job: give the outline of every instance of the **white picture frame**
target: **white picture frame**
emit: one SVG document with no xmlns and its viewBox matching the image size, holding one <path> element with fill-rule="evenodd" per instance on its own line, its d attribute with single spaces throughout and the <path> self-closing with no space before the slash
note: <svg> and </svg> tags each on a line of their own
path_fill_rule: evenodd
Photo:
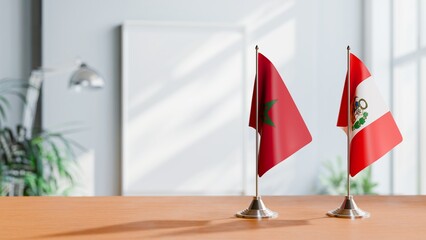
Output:
<svg viewBox="0 0 426 240">
<path fill-rule="evenodd" d="M 122 195 L 244 195 L 246 183 L 246 133 L 248 117 L 247 108 L 248 103 L 247 82 L 246 32 L 244 27 L 232 25 L 207 23 L 178 23 L 135 21 L 126 21 L 122 27 L 121 145 L 122 184 L 121 189 Z M 183 108 L 183 104 L 188 104 L 192 108 Z M 193 100 L 187 96 L 193 94 Z"/>
</svg>

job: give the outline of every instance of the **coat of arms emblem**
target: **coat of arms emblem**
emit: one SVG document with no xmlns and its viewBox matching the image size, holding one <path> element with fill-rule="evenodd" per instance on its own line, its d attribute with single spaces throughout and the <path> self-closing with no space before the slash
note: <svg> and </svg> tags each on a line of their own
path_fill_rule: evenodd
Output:
<svg viewBox="0 0 426 240">
<path fill-rule="evenodd" d="M 355 130 L 360 128 L 365 123 L 368 116 L 368 112 L 365 110 L 368 108 L 368 104 L 366 100 L 357 96 L 355 96 L 352 106 L 352 130 Z"/>
</svg>

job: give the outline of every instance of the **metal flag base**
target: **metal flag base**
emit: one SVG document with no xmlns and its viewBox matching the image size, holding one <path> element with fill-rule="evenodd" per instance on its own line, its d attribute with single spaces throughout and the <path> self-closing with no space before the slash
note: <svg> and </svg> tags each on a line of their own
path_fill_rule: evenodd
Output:
<svg viewBox="0 0 426 240">
<path fill-rule="evenodd" d="M 348 195 L 350 196 L 346 196 L 340 208 L 338 208 L 332 211 L 327 212 L 327 215 L 331 217 L 348 218 L 354 219 L 355 218 L 366 218 L 371 217 L 369 213 L 364 211 L 359 208 L 358 207 L 353 199 L 353 195 Z"/>
<path fill-rule="evenodd" d="M 260 197 L 254 197 L 249 207 L 246 209 L 236 214 L 236 217 L 245 218 L 254 218 L 258 219 L 267 218 L 276 218 L 278 215 L 278 213 L 272 211 L 267 208 L 263 202 Z"/>
</svg>

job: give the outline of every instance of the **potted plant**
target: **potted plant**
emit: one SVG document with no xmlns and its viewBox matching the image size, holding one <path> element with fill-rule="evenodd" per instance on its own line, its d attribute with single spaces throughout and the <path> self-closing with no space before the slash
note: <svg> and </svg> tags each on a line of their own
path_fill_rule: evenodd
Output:
<svg viewBox="0 0 426 240">
<path fill-rule="evenodd" d="M 26 100 L 24 91 L 32 86 L 17 80 L 0 80 L 0 195 L 7 196 L 30 196 L 53 195 L 67 195 L 73 187 L 75 183 L 74 174 L 72 169 L 78 166 L 75 160 L 74 148 L 81 148 L 81 146 L 64 135 L 70 131 L 53 132 L 44 130 L 36 131 L 28 137 L 27 129 L 19 124 L 14 130 L 4 125 L 7 115 L 7 111 L 11 109 L 8 94 L 17 97 L 26 104 Z"/>
<path fill-rule="evenodd" d="M 342 195 L 346 194 L 347 188 L 347 169 L 343 166 L 342 159 L 338 156 L 336 161 L 328 161 L 324 163 L 324 168 L 325 172 L 320 177 L 321 187 L 319 193 L 326 194 L 338 195 Z M 365 195 L 376 194 L 375 189 L 378 185 L 378 183 L 374 182 L 372 178 L 372 171 L 371 167 L 367 167 L 366 169 L 351 179 L 350 184 L 351 193 L 358 195 Z"/>
</svg>

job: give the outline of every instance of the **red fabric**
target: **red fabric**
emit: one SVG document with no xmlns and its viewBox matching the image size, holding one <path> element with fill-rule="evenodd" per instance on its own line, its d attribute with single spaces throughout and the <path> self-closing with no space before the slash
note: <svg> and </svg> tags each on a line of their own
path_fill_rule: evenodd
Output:
<svg viewBox="0 0 426 240">
<path fill-rule="evenodd" d="M 402 136 L 390 112 L 388 112 L 358 132 L 351 141 L 350 146 L 350 175 L 354 176 L 368 166 L 380 158 L 392 149 L 402 141 Z M 356 90 L 359 84 L 366 79 L 371 76 L 371 74 L 361 60 L 354 55 L 350 54 L 351 94 L 351 102 L 354 99 Z M 347 75 L 342 96 L 339 114 L 338 117 L 337 126 L 342 127 L 347 127 Z M 369 110 L 374 112 L 374 109 Z"/>
<path fill-rule="evenodd" d="M 387 113 L 363 129 L 355 136 L 351 142 L 351 150 L 350 154 L 351 158 L 350 171 L 351 176 L 354 176 L 362 170 L 380 158 L 401 142 L 402 142 L 402 137 L 394 120 L 390 112 Z"/>
<path fill-rule="evenodd" d="M 261 137 L 260 141 L 258 173 L 260 177 L 273 167 L 312 141 L 311 135 L 290 94 L 278 72 L 274 66 L 266 57 L 259 53 L 258 56 L 259 104 L 259 128 L 258 130 Z M 249 126 L 256 128 L 256 82 L 253 93 L 250 117 L 249 122 Z M 266 123 L 264 114 L 265 104 L 273 100 L 277 100 L 272 106 L 267 113 L 274 126 Z"/>
<path fill-rule="evenodd" d="M 356 88 L 360 83 L 372 75 L 370 73 L 364 64 L 355 55 L 351 54 L 350 55 L 350 61 L 351 79 L 351 83 L 350 87 L 351 91 L 351 99 L 354 99 Z M 341 101 L 339 114 L 338 119 L 337 126 L 342 127 L 347 127 L 347 75 L 346 78 L 343 92 Z"/>
</svg>

